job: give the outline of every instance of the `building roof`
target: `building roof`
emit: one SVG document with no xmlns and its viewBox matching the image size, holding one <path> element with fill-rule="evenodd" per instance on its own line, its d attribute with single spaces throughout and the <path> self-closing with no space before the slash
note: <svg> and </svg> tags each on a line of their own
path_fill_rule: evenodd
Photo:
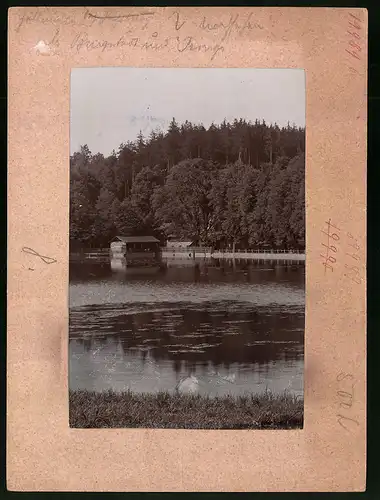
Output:
<svg viewBox="0 0 380 500">
<path fill-rule="evenodd" d="M 192 245 L 193 243 L 194 242 L 190 241 L 172 240 L 168 240 L 167 244 L 168 246 L 177 247 L 188 247 Z"/>
<path fill-rule="evenodd" d="M 125 243 L 159 243 L 158 239 L 152 236 L 116 236 L 113 241 L 118 240 Z"/>
</svg>

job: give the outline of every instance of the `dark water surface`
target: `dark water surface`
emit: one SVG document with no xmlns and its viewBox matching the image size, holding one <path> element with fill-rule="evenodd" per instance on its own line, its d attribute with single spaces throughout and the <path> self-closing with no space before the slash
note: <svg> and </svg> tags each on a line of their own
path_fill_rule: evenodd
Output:
<svg viewBox="0 0 380 500">
<path fill-rule="evenodd" d="M 276 392 L 287 390 L 298 395 L 303 395 L 305 265 L 300 264 L 240 262 L 234 265 L 226 261 L 198 262 L 186 261 L 182 263 L 167 262 L 160 267 L 145 269 L 133 269 L 118 273 L 112 272 L 110 264 L 70 264 L 70 389 L 82 388 L 99 391 L 107 389 L 122 390 L 130 389 L 137 392 L 172 391 L 182 377 L 193 375 L 199 380 L 199 393 L 212 395 L 239 394 L 269 390 Z"/>
</svg>

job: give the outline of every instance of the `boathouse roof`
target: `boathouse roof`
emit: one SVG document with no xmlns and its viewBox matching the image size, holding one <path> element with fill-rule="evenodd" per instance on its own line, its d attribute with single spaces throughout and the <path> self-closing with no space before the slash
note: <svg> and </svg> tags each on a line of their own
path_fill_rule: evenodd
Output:
<svg viewBox="0 0 380 500">
<path fill-rule="evenodd" d="M 167 243 L 168 246 L 173 247 L 177 247 L 184 248 L 189 247 L 193 245 L 193 241 L 174 240 L 168 240 Z"/>
<path fill-rule="evenodd" d="M 152 236 L 117 236 L 111 241 L 120 241 L 126 243 L 159 243 L 158 239 Z"/>
</svg>

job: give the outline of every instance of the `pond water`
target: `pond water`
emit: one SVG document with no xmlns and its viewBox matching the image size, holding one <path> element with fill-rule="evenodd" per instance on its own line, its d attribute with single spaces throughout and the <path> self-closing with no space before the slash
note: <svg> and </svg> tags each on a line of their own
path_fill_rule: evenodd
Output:
<svg viewBox="0 0 380 500">
<path fill-rule="evenodd" d="M 174 391 L 176 385 L 183 377 L 194 375 L 197 379 L 199 393 L 211 395 L 240 394 L 270 390 L 276 393 L 286 390 L 297 395 L 303 395 L 305 276 L 305 264 L 240 262 L 214 261 L 167 262 L 158 267 L 130 269 L 126 272 L 113 272 L 109 263 L 97 264 L 70 264 L 70 283 L 69 384 L 71 389 L 108 390 L 132 390 L 138 392 Z"/>
</svg>

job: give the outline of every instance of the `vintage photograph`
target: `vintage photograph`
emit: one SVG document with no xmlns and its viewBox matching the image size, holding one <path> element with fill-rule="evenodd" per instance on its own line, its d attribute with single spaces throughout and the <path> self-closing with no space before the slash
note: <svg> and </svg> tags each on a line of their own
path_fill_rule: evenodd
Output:
<svg viewBox="0 0 380 500">
<path fill-rule="evenodd" d="M 271 429 L 303 428 L 304 400 L 305 273 L 305 78 L 303 69 L 175 68 L 73 68 L 70 81 L 70 247 L 69 276 L 69 427 L 87 428 Z"/>
</svg>

